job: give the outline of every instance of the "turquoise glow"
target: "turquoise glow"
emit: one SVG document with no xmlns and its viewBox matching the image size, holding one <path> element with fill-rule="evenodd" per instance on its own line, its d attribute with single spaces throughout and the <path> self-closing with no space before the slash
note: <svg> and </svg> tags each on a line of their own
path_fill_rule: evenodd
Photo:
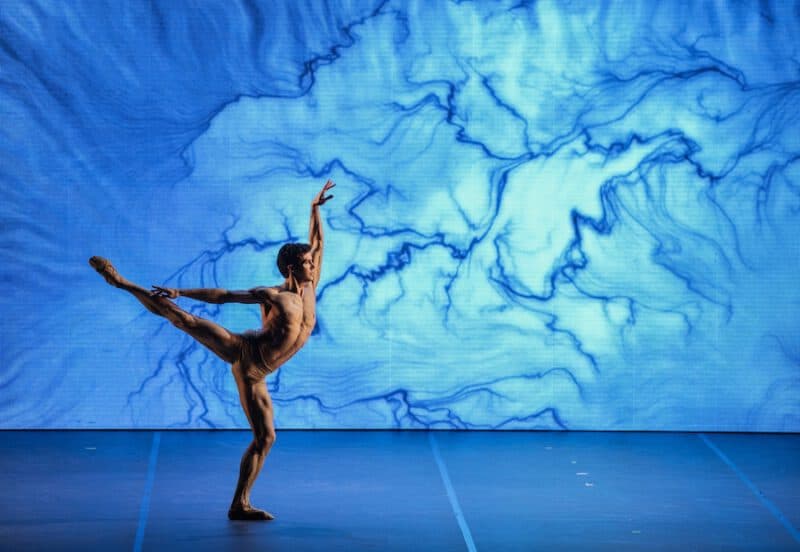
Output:
<svg viewBox="0 0 800 552">
<path fill-rule="evenodd" d="M 417 2 L 286 2 L 245 2 L 13 2 L 0 9 L 0 168 L 2 239 L 3 323 L 0 371 L 1 427 L 245 427 L 228 367 L 125 295 L 104 285 L 85 262 L 91 254 L 105 255 L 134 281 L 187 287 L 216 286 L 238 289 L 280 282 L 274 258 L 282 242 L 305 239 L 309 201 L 327 177 L 337 181 L 336 198 L 325 207 L 327 245 L 316 332 L 304 350 L 269 380 L 279 427 L 386 428 L 610 429 L 800 431 L 800 240 L 800 84 L 797 53 L 798 19 L 789 3 L 734 4 L 629 2 Z M 216 307 L 181 300 L 181 304 L 238 332 L 258 325 L 257 309 L 240 305 Z"/>
</svg>

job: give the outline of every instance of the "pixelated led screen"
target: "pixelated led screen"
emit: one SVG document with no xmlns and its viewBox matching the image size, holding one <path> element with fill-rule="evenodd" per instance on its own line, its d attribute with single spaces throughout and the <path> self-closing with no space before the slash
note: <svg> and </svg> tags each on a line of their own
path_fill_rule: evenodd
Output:
<svg viewBox="0 0 800 552">
<path fill-rule="evenodd" d="M 303 350 L 268 379 L 279 428 L 537 429 L 799 431 L 800 427 L 800 62 L 796 2 L 416 2 L 50 1 L 18 0 L 0 6 L 0 133 L 2 328 L 0 426 L 4 428 L 246 428 L 230 367 L 128 295 L 107 285 L 86 263 L 90 255 L 105 255 L 130 279 L 146 286 L 248 288 L 282 282 L 274 260 L 283 242 L 307 239 L 309 202 L 328 177 L 336 181 L 335 198 L 323 207 L 326 243 L 316 330 Z M 260 325 L 256 305 L 210 305 L 181 298 L 178 304 L 237 332 Z"/>
</svg>

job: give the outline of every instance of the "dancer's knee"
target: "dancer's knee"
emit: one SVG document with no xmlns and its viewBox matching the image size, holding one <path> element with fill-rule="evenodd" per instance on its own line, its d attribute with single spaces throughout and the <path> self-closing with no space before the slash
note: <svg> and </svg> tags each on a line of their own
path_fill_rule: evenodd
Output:
<svg viewBox="0 0 800 552">
<path fill-rule="evenodd" d="M 180 313 L 172 313 L 168 316 L 172 324 L 176 327 L 183 330 L 193 328 L 197 326 L 196 320 L 194 316 L 178 312 Z"/>
<path fill-rule="evenodd" d="M 258 453 L 265 453 L 269 451 L 274 444 L 276 440 L 276 434 L 274 430 L 273 431 L 269 431 L 255 438 L 254 443 L 254 447 Z"/>
</svg>

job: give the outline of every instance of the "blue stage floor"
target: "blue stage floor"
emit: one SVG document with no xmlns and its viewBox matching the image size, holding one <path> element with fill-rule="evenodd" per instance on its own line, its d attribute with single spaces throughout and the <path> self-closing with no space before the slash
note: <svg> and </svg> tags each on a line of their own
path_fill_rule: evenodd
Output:
<svg viewBox="0 0 800 552">
<path fill-rule="evenodd" d="M 254 490 L 253 503 L 276 514 L 274 522 L 229 522 L 226 516 L 242 452 L 249 441 L 248 432 L 226 431 L 157 432 L 93 431 L 0 432 L 0 550 L 292 550 L 482 550 L 800 550 L 800 435 L 544 432 L 366 432 L 282 431 Z"/>
</svg>

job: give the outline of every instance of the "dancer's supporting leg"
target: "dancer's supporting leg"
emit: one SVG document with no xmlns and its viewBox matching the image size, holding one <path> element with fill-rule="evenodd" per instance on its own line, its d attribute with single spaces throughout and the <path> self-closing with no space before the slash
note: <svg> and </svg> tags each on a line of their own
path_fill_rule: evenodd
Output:
<svg viewBox="0 0 800 552">
<path fill-rule="evenodd" d="M 250 491 L 276 438 L 273 417 L 272 402 L 264 379 L 255 380 L 247 377 L 246 367 L 237 362 L 232 368 L 239 392 L 241 403 L 253 432 L 253 439 L 241 458 L 239 478 L 228 515 L 229 519 L 274 519 L 271 513 L 251 507 L 250 501 Z"/>
<path fill-rule="evenodd" d="M 149 291 L 122 277 L 107 259 L 95 256 L 89 260 L 90 265 L 111 285 L 129 292 L 137 299 L 150 311 L 169 320 L 175 326 L 191 336 L 209 349 L 223 360 L 231 364 L 239 360 L 241 348 L 241 338 L 218 324 L 186 312 L 169 299 L 152 295 Z"/>
</svg>

